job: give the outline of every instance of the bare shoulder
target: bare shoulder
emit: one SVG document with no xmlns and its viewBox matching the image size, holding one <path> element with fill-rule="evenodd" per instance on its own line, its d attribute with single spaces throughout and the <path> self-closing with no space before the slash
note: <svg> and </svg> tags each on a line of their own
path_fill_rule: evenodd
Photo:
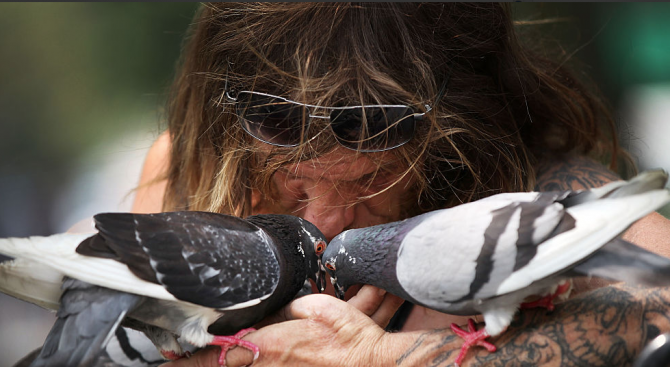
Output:
<svg viewBox="0 0 670 367">
<path fill-rule="evenodd" d="M 609 182 L 622 179 L 617 175 L 602 164 L 590 158 L 582 156 L 576 156 L 544 163 L 539 167 L 535 190 L 540 191 L 569 190 L 579 190 L 588 188 L 599 187 Z"/>
<path fill-rule="evenodd" d="M 158 212 L 162 211 L 163 197 L 166 191 L 167 179 L 166 175 L 169 164 L 169 156 L 171 145 L 169 132 L 165 131 L 158 137 L 149 150 L 145 159 L 144 163 L 132 208 L 132 211 L 138 213 L 147 213 Z"/>
</svg>

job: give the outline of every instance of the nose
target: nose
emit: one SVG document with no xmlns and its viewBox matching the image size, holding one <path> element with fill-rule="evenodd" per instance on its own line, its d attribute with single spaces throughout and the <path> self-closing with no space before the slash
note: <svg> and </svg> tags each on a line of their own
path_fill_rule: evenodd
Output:
<svg viewBox="0 0 670 367">
<path fill-rule="evenodd" d="M 329 241 L 353 223 L 355 211 L 355 204 L 356 197 L 351 193 L 346 193 L 342 188 L 338 187 L 331 181 L 321 179 L 312 185 L 305 185 L 304 190 L 308 200 L 302 217 L 317 226 Z"/>
</svg>

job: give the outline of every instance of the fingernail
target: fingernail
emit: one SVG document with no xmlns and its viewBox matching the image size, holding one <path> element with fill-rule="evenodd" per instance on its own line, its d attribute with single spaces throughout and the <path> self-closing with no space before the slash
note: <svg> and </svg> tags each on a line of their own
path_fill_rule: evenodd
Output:
<svg viewBox="0 0 670 367">
<path fill-rule="evenodd" d="M 378 292 L 378 294 L 380 297 L 385 295 L 387 292 L 383 289 L 379 289 Z"/>
</svg>

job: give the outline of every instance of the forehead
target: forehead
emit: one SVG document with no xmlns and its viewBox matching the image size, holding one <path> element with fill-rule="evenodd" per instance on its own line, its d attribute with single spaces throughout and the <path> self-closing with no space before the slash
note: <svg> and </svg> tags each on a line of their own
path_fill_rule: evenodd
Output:
<svg viewBox="0 0 670 367">
<path fill-rule="evenodd" d="M 344 148 L 338 148 L 338 151 L 321 157 L 298 163 L 287 164 L 279 171 L 293 178 L 319 178 L 331 181 L 351 181 L 360 179 L 361 177 L 376 171 L 380 168 L 380 161 L 382 166 L 384 161 L 393 162 L 395 157 L 388 153 L 381 153 L 373 159 L 367 154 L 360 154 Z"/>
</svg>

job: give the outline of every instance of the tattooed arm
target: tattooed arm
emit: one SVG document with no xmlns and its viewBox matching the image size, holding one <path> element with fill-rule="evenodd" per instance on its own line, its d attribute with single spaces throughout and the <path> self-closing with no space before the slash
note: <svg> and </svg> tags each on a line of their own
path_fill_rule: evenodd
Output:
<svg viewBox="0 0 670 367">
<path fill-rule="evenodd" d="M 544 366 L 548 367 L 571 366 L 629 366 L 648 342 L 660 333 L 670 331 L 670 289 L 642 289 L 619 285 L 602 288 L 576 297 L 561 304 L 551 313 L 540 310 L 526 310 L 518 315 L 505 333 L 491 340 L 498 348 L 497 352 L 489 354 L 482 348 L 475 348 L 468 352 L 464 366 Z M 458 353 L 462 341 L 449 330 L 422 331 L 418 336 L 408 332 L 405 337 L 414 337 L 413 343 L 396 361 L 397 366 L 450 366 Z"/>
</svg>

